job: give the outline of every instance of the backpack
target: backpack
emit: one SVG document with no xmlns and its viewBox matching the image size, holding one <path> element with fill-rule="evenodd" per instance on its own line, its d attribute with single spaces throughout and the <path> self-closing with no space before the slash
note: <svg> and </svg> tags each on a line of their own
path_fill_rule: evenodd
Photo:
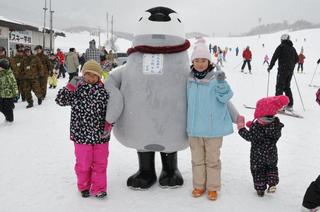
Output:
<svg viewBox="0 0 320 212">
<path fill-rule="evenodd" d="M 316 93 L 316 101 L 320 106 L 320 88 L 319 88 Z"/>
</svg>

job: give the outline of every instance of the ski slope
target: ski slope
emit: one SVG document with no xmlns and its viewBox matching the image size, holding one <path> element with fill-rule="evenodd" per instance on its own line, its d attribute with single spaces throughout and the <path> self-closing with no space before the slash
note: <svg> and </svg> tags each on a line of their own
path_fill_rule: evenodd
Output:
<svg viewBox="0 0 320 212">
<path fill-rule="evenodd" d="M 192 185 L 192 178 L 190 150 L 187 149 L 178 153 L 179 167 L 185 181 L 184 185 L 180 188 L 174 189 L 161 189 L 157 184 L 147 191 L 135 191 L 126 187 L 126 179 L 137 170 L 138 166 L 136 150 L 123 147 L 112 135 L 110 143 L 110 151 L 108 171 L 108 197 L 104 201 L 94 198 L 82 199 L 77 189 L 74 168 L 74 154 L 73 143 L 68 139 L 69 131 L 70 108 L 57 106 L 54 101 L 58 89 L 49 89 L 47 97 L 41 106 L 36 105 L 30 109 L 25 109 L 26 103 L 18 102 L 14 111 L 15 122 L 11 124 L 5 122 L 3 116 L 0 116 L 0 187 L 2 191 L 0 198 L 0 212 L 38 212 L 42 211 L 51 212 L 61 211 L 76 212 L 93 211 L 97 212 L 114 211 L 137 211 L 142 212 L 157 211 L 221 211 L 236 212 L 240 211 L 253 212 L 281 212 L 285 211 L 298 212 L 302 210 L 301 205 L 304 193 L 310 182 L 320 174 L 319 134 L 320 124 L 319 120 L 320 108 L 315 101 L 315 93 L 318 88 L 308 86 L 316 67 L 316 61 L 320 56 L 320 28 L 289 33 L 298 52 L 303 45 L 305 57 L 305 74 L 295 74 L 305 107 L 304 112 L 298 93 L 296 83 L 292 79 L 292 89 L 295 102 L 294 107 L 295 111 L 303 115 L 305 119 L 299 119 L 279 115 L 280 119 L 285 125 L 282 132 L 282 136 L 278 143 L 280 184 L 275 194 L 267 194 L 262 198 L 257 197 L 253 185 L 249 164 L 250 144 L 243 140 L 237 133 L 224 137 L 221 155 L 222 165 L 222 189 L 216 202 L 209 201 L 205 196 L 196 199 L 191 197 Z M 253 110 L 244 109 L 243 104 L 254 105 L 257 100 L 267 95 L 267 66 L 262 66 L 264 55 L 268 54 L 270 59 L 276 47 L 280 42 L 280 36 L 283 32 L 273 34 L 248 37 L 222 38 L 205 38 L 208 42 L 219 45 L 223 48 L 227 46 L 233 49 L 228 54 L 223 69 L 234 92 L 233 102 L 239 111 L 248 120 L 253 119 Z M 242 51 L 248 44 L 253 52 L 252 75 L 240 73 L 241 56 L 236 57 L 234 49 L 239 46 L 241 55 Z M 78 39 L 76 33 L 72 37 L 76 41 L 69 41 L 67 36 L 64 41 L 56 41 L 57 47 L 82 49 L 88 43 L 89 39 L 79 33 Z M 275 93 L 276 65 L 270 73 L 269 96 Z M 123 50 L 131 46 L 130 42 L 122 40 L 117 43 Z M 158 176 L 161 170 L 160 156 L 156 153 L 156 167 Z M 313 84 L 320 85 L 320 70 L 315 75 Z M 58 88 L 66 85 L 67 79 L 59 79 Z"/>
</svg>

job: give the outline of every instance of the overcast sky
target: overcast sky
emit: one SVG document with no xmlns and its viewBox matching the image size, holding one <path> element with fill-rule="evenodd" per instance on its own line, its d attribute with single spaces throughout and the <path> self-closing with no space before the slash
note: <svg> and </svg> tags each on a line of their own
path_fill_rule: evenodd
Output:
<svg viewBox="0 0 320 212">
<path fill-rule="evenodd" d="M 196 31 L 205 33 L 209 35 L 227 35 L 230 33 L 243 33 L 248 31 L 253 27 L 259 25 L 259 16 L 262 24 L 281 22 L 286 19 L 290 24 L 297 20 L 302 19 L 315 23 L 320 23 L 320 0 L 112 0 L 51 0 L 54 13 L 54 28 L 61 29 L 66 27 L 83 25 L 86 26 L 106 28 L 106 12 L 113 15 L 115 20 L 115 31 L 133 32 L 135 24 L 145 10 L 157 6 L 164 6 L 169 7 L 179 13 L 184 24 L 186 32 Z M 45 0 L 0 0 L 0 16 L 25 21 L 43 26 L 43 9 Z M 48 5 L 50 0 L 46 0 Z"/>
</svg>

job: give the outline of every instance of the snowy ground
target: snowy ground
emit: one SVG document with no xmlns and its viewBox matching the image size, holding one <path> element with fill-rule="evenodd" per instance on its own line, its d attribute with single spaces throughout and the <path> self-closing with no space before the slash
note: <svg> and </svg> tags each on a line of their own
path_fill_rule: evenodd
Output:
<svg viewBox="0 0 320 212">
<path fill-rule="evenodd" d="M 294 79 L 292 81 L 296 112 L 304 115 L 305 119 L 297 119 L 285 116 L 278 116 L 285 125 L 282 136 L 278 144 L 280 181 L 277 192 L 273 195 L 268 194 L 263 198 L 258 198 L 254 190 L 249 167 L 249 154 L 250 144 L 245 141 L 236 133 L 224 138 L 221 156 L 222 160 L 222 189 L 216 202 L 210 202 L 205 196 L 197 199 L 191 197 L 192 183 L 191 162 L 189 149 L 179 152 L 179 166 L 185 181 L 183 187 L 176 189 L 162 189 L 157 185 L 146 191 L 134 191 L 126 187 L 126 179 L 137 170 L 137 156 L 135 150 L 124 147 L 112 136 L 110 143 L 110 152 L 108 172 L 108 197 L 105 201 L 94 198 L 85 199 L 81 198 L 76 188 L 76 179 L 73 168 L 74 164 L 73 143 L 68 139 L 69 129 L 70 108 L 59 107 L 55 104 L 54 99 L 58 90 L 48 90 L 48 96 L 41 106 L 36 106 L 31 109 L 25 109 L 26 104 L 20 102 L 16 104 L 15 115 L 15 123 L 9 124 L 4 122 L 4 118 L 0 115 L 0 141 L 2 145 L 0 149 L 0 187 L 2 191 L 0 197 L 0 212 L 6 212 L 75 211 L 166 211 L 226 211 L 230 212 L 245 211 L 272 211 L 277 212 L 288 211 L 292 212 L 301 211 L 301 204 L 304 193 L 310 182 L 316 178 L 320 172 L 319 164 L 320 160 L 318 138 L 320 125 L 319 118 L 320 108 L 315 101 L 316 88 L 308 86 L 312 77 L 319 54 L 320 44 L 317 39 L 320 35 L 320 29 L 291 33 L 298 52 L 303 44 L 306 57 L 305 74 L 295 74 L 303 99 L 306 111 L 303 111 Z M 239 111 L 250 121 L 253 116 L 253 110 L 243 109 L 242 104 L 254 105 L 257 99 L 266 96 L 267 88 L 267 76 L 266 67 L 262 66 L 263 58 L 266 52 L 271 56 L 275 48 L 279 43 L 280 33 L 268 35 L 262 35 L 260 39 L 256 37 L 238 38 L 209 38 L 208 41 L 233 48 L 238 44 L 241 49 L 250 44 L 253 54 L 253 75 L 242 74 L 237 66 L 242 61 L 240 57 L 235 57 L 234 49 L 228 56 L 224 69 L 227 75 L 227 79 L 235 93 L 233 100 Z M 275 66 L 270 75 L 270 86 L 269 95 L 274 93 L 276 70 Z M 158 175 L 161 169 L 159 153 L 156 157 Z M 320 85 L 320 70 L 315 77 L 314 84 Z M 58 82 L 60 87 L 66 84 L 66 79 L 62 79 Z M 307 38 L 305 43 L 302 38 Z M 262 48 L 262 42 L 266 47 Z"/>
</svg>

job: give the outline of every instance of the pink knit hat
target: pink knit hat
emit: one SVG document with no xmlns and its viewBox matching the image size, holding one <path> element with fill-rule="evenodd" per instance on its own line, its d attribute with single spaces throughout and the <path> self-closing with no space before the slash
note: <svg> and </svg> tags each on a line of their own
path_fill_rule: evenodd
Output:
<svg viewBox="0 0 320 212">
<path fill-rule="evenodd" d="M 256 104 L 256 110 L 255 108 L 254 118 L 256 119 L 260 118 L 264 116 L 273 116 L 277 114 L 277 112 L 289 103 L 289 100 L 287 96 L 281 95 L 279 96 L 275 96 L 263 98 L 259 100 Z"/>
<path fill-rule="evenodd" d="M 211 62 L 212 61 L 211 58 L 210 53 L 208 47 L 208 46 L 203 38 L 199 38 L 196 42 L 191 56 L 191 61 L 192 61 L 197 58 L 203 58 L 207 59 Z"/>
</svg>

